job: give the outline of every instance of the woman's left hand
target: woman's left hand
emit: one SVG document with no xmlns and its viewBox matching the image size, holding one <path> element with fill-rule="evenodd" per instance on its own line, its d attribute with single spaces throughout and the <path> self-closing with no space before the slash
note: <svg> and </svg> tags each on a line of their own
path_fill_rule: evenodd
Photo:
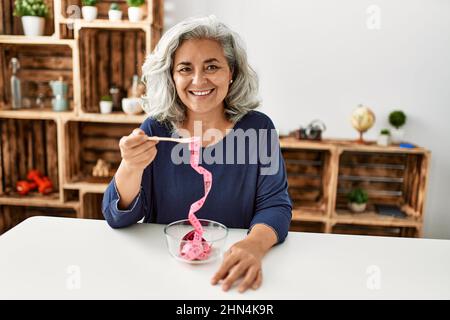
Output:
<svg viewBox="0 0 450 320">
<path fill-rule="evenodd" d="M 248 238 L 234 244 L 224 255 L 224 259 L 221 266 L 212 279 L 211 283 L 214 285 L 223 279 L 222 290 L 227 291 L 239 278 L 244 277 L 239 286 L 239 292 L 244 292 L 249 288 L 256 289 L 262 284 L 262 259 L 265 253 L 260 244 L 253 239 Z"/>
</svg>

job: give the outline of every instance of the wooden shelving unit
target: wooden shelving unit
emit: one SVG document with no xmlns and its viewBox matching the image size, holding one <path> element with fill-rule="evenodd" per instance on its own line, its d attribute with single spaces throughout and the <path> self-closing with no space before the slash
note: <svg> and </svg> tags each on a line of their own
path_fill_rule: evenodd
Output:
<svg viewBox="0 0 450 320">
<path fill-rule="evenodd" d="M 146 18 L 140 23 L 127 22 L 125 0 L 117 0 L 124 14 L 123 21 L 114 23 L 107 20 L 107 11 L 112 1 L 100 1 L 98 19 L 92 22 L 74 19 L 72 12 L 66 9 L 71 5 L 80 6 L 81 0 L 46 0 L 52 12 L 46 24 L 45 37 L 24 37 L 19 17 L 12 17 L 13 0 L 3 0 L 0 19 L 0 234 L 27 217 L 38 214 L 66 216 L 84 218 L 101 218 L 101 197 L 120 160 L 118 140 L 144 121 L 145 115 L 130 116 L 118 111 L 105 115 L 98 112 L 98 101 L 112 84 L 125 88 L 129 87 L 133 73 L 139 74 L 145 57 L 155 46 L 161 35 L 163 23 L 163 0 L 146 0 Z M 301 141 L 291 137 L 281 139 L 282 151 L 286 162 L 290 195 L 294 203 L 292 230 L 324 232 L 420 237 L 422 232 L 427 177 L 430 153 L 422 148 L 406 149 L 395 146 L 379 147 L 373 144 L 359 145 L 350 141 L 338 140 L 317 142 Z M 41 109 L 32 106 L 37 94 L 36 86 L 45 87 L 45 99 L 49 102 L 52 94 L 47 82 L 57 80 L 61 75 L 69 84 L 70 111 L 54 112 L 50 105 Z M 36 193 L 20 197 L 15 191 L 15 182 L 26 177 L 26 172 L 35 167 L 53 180 L 55 188 L 53 194 L 42 196 Z M 22 67 L 19 74 L 23 85 L 23 96 L 31 105 L 28 109 L 11 110 L 9 82 L 10 74 L 9 62 L 12 57 L 18 57 Z M 353 215 L 346 207 L 345 193 L 356 185 L 369 190 L 370 201 L 367 212 Z M 111 177 L 102 179 L 92 177 L 91 172 L 97 158 L 103 158 L 112 165 Z M 380 215 L 374 207 L 380 204 L 396 206 L 408 215 L 404 219 Z"/>
<path fill-rule="evenodd" d="M 430 152 L 420 147 L 407 149 L 397 146 L 381 147 L 372 142 L 361 144 L 345 140 L 303 141 L 290 137 L 284 137 L 280 140 L 287 170 L 290 196 L 294 204 L 292 230 L 319 232 L 418 237 L 422 236 L 424 209 Z M 361 187 L 369 193 L 368 207 L 364 213 L 354 213 L 347 209 L 346 195 L 353 187 Z M 399 217 L 381 215 L 376 209 L 376 205 L 387 205 L 401 210 L 407 216 Z"/>
<path fill-rule="evenodd" d="M 101 96 L 108 93 L 112 84 L 125 89 L 130 87 L 133 74 L 141 75 L 141 67 L 147 54 L 151 52 L 161 36 L 163 23 L 163 0 L 146 0 L 144 19 L 136 23 L 128 22 L 126 0 L 98 1 L 98 19 L 88 22 L 75 17 L 76 5 L 81 9 L 81 0 L 46 0 L 51 13 L 46 22 L 45 35 L 40 37 L 24 37 L 20 19 L 12 15 L 14 0 L 4 0 L 0 14 L 0 168 L 0 234 L 29 216 L 38 215 L 54 215 L 84 218 L 102 218 L 100 209 L 102 195 L 120 160 L 119 139 L 145 120 L 145 115 L 128 115 L 118 110 L 110 114 L 100 114 L 98 104 Z M 26 178 L 27 171 L 35 167 L 53 180 L 54 192 L 44 197 L 35 191 L 22 197 L 15 192 L 15 182 Z M 22 84 L 22 100 L 30 107 L 12 111 L 10 104 L 11 95 L 9 83 L 10 75 L 9 61 L 13 57 L 17 57 L 22 65 L 19 74 Z M 69 112 L 54 112 L 51 107 L 52 92 L 48 84 L 50 80 L 57 80 L 61 75 L 69 85 Z M 92 170 L 97 158 L 105 158 L 112 166 L 110 177 L 101 179 L 92 177 Z M 112 1 L 118 3 L 123 13 L 122 22 L 110 22 L 106 14 Z M 46 105 L 43 109 L 33 106 L 39 89 L 42 95 L 43 87 Z"/>
</svg>

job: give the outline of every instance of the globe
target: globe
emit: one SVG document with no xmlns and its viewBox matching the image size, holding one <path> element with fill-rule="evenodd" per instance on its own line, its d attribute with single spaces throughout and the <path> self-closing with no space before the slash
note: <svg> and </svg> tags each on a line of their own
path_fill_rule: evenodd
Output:
<svg viewBox="0 0 450 320">
<path fill-rule="evenodd" d="M 352 125 L 359 133 L 359 138 L 358 142 L 363 143 L 364 143 L 363 137 L 363 133 L 370 129 L 374 124 L 375 122 L 375 116 L 371 109 L 365 106 L 361 105 L 359 105 L 353 112 L 351 117 L 351 121 Z"/>
</svg>

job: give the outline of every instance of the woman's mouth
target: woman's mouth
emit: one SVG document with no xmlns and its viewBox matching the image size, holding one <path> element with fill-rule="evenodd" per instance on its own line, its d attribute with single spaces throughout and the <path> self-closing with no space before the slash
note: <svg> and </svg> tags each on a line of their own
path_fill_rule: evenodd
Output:
<svg viewBox="0 0 450 320">
<path fill-rule="evenodd" d="M 200 90 L 189 90 L 188 92 L 192 95 L 196 97 L 205 97 L 210 95 L 215 89 L 213 88 L 214 89 Z"/>
</svg>

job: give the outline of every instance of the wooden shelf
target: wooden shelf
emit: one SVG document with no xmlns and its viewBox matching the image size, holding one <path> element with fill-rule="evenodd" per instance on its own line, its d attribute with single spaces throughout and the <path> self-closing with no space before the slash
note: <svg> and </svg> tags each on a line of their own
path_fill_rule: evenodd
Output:
<svg viewBox="0 0 450 320">
<path fill-rule="evenodd" d="M 75 182 L 71 183 L 65 183 L 63 186 L 64 190 L 65 189 L 79 190 L 85 193 L 104 193 L 108 185 L 107 183 L 101 183 L 81 182 Z"/>
<path fill-rule="evenodd" d="M 319 150 L 331 150 L 335 149 L 335 145 L 326 143 L 327 142 L 319 142 L 309 141 L 299 140 L 295 138 L 291 137 L 280 137 L 280 147 L 284 149 L 298 149 Z"/>
<path fill-rule="evenodd" d="M 374 226 L 401 227 L 413 227 L 417 228 L 420 227 L 422 222 L 415 218 L 408 216 L 404 218 L 400 218 L 382 215 L 378 214 L 379 213 L 373 211 L 369 211 L 361 213 L 353 213 L 348 210 L 338 209 L 332 216 L 332 224 L 340 223 L 343 224 L 369 225 Z"/>
<path fill-rule="evenodd" d="M 293 137 L 281 138 L 280 143 L 286 166 L 290 196 L 294 206 L 292 222 L 295 230 L 322 230 L 326 232 L 383 235 L 391 235 L 411 237 L 422 237 L 425 198 L 428 167 L 430 162 L 430 152 L 422 147 L 411 149 L 401 148 L 397 146 L 382 147 L 369 143 L 362 145 L 349 140 L 302 141 Z M 407 216 L 403 218 L 381 215 L 376 212 L 373 205 L 369 205 L 366 212 L 358 214 L 353 213 L 346 209 L 347 193 L 358 186 L 369 193 L 369 204 L 393 205 L 399 207 Z M 324 223 L 324 228 L 318 223 Z"/>
<path fill-rule="evenodd" d="M 14 194 L 6 196 L 0 196 L 0 205 L 21 206 L 41 206 L 61 208 L 72 208 L 76 209 L 79 207 L 79 203 L 74 201 L 66 202 L 62 202 L 60 199 L 59 193 L 53 193 L 49 195 L 42 195 L 36 192 L 32 192 L 24 196 L 18 194 Z"/>
<path fill-rule="evenodd" d="M 66 118 L 71 119 L 69 118 L 75 117 L 75 113 L 72 111 L 57 112 L 50 109 L 44 109 L 40 110 L 36 109 L 28 109 L 10 110 L 6 110 L 0 109 L 0 118 L 23 119 L 41 119 L 54 120 L 62 118 Z"/>
<path fill-rule="evenodd" d="M 59 39 L 55 37 L 51 36 L 37 36 L 33 37 L 29 36 L 12 36 L 0 35 L 0 44 L 16 44 L 39 45 L 64 45 L 74 47 L 75 43 L 75 40 L 67 39 Z"/>
<path fill-rule="evenodd" d="M 339 146 L 342 151 L 351 151 L 355 152 L 359 151 L 364 152 L 373 152 L 390 153 L 411 154 L 417 153 L 421 154 L 427 152 L 424 148 L 417 146 L 414 148 L 407 148 L 399 147 L 399 145 L 393 144 L 389 146 L 381 146 L 377 145 L 375 141 L 368 141 L 367 143 L 363 144 L 356 143 L 355 141 L 345 140 L 329 140 L 329 142 L 334 142 Z"/>
<path fill-rule="evenodd" d="M 95 122 L 118 123 L 134 123 L 139 124 L 143 122 L 147 118 L 147 114 L 133 115 L 129 115 L 122 112 L 113 112 L 110 114 L 92 113 L 88 113 L 82 112 L 77 116 L 70 119 L 71 120 L 76 120 L 88 122 Z"/>
<path fill-rule="evenodd" d="M 325 222 L 329 219 L 327 217 L 322 210 L 317 210 L 301 208 L 294 208 L 292 211 L 292 221 L 298 221 Z"/>
<path fill-rule="evenodd" d="M 73 24 L 74 28 L 75 29 L 79 30 L 83 28 L 104 29 L 139 29 L 146 30 L 151 27 L 151 21 L 147 20 L 143 20 L 138 22 L 132 22 L 128 20 L 114 21 L 110 21 L 107 19 L 97 19 L 89 22 L 82 19 L 61 18 L 58 22 L 65 24 Z"/>
<path fill-rule="evenodd" d="M 422 154 L 428 152 L 427 150 L 421 147 L 417 146 L 414 148 L 407 148 L 399 147 L 399 145 L 382 146 L 378 146 L 375 141 L 368 141 L 364 144 L 360 144 L 353 140 L 337 139 L 324 139 L 321 141 L 301 140 L 288 136 L 281 136 L 280 147 L 287 149 L 306 149 L 329 150 L 339 150 L 339 152 L 349 151 L 356 152 L 372 152 L 389 153 L 412 154 Z"/>
</svg>

